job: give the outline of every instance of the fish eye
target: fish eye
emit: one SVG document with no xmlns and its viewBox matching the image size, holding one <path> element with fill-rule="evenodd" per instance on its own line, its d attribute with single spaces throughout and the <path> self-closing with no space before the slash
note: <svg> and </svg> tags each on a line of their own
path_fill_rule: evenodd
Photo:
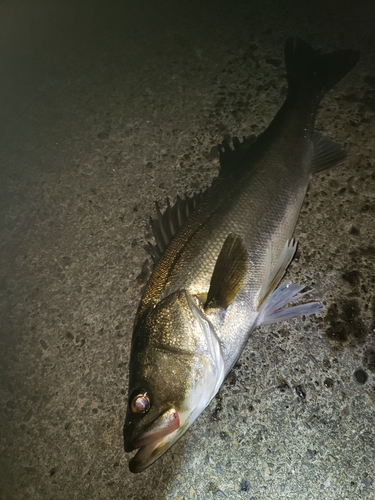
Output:
<svg viewBox="0 0 375 500">
<path fill-rule="evenodd" d="M 131 410 L 135 413 L 146 413 L 150 410 L 151 404 L 150 399 L 147 392 L 146 391 L 144 392 L 140 392 L 135 395 L 132 399 L 131 404 Z"/>
</svg>

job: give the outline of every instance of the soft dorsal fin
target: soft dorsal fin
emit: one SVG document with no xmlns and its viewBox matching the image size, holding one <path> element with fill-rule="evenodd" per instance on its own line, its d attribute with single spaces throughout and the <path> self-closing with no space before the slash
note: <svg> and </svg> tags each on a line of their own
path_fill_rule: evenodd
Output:
<svg viewBox="0 0 375 500">
<path fill-rule="evenodd" d="M 347 156 L 341 145 L 329 139 L 317 132 L 313 132 L 312 138 L 314 149 L 313 160 L 312 165 L 314 173 L 322 171 L 328 169 L 341 163 Z"/>
<path fill-rule="evenodd" d="M 221 308 L 226 309 L 233 301 L 238 294 L 242 286 L 248 267 L 248 255 L 246 247 L 241 237 L 231 232 L 225 241 L 217 259 L 211 280 L 206 302 L 205 309 L 214 308 Z"/>
<path fill-rule="evenodd" d="M 222 141 L 222 143 L 218 145 L 219 157 L 221 169 L 225 170 L 233 167 L 234 163 L 235 163 L 241 158 L 244 153 L 255 140 L 257 136 L 253 135 L 255 136 L 244 137 L 242 142 L 236 137 L 232 137 L 233 149 L 230 145 L 227 140 Z"/>
<path fill-rule="evenodd" d="M 149 244 L 149 250 L 154 260 L 155 265 L 159 261 L 161 256 L 174 236 L 194 210 L 204 196 L 204 191 L 183 199 L 178 196 L 176 202 L 173 206 L 170 203 L 169 199 L 167 199 L 167 208 L 162 214 L 157 203 L 155 203 L 156 207 L 157 217 L 154 221 L 151 217 L 150 222 L 153 234 L 156 241 L 156 245 Z"/>
</svg>

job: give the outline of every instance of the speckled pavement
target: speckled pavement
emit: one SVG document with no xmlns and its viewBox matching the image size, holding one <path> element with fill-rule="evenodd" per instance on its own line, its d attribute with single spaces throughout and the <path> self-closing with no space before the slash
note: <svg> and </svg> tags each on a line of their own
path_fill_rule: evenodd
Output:
<svg viewBox="0 0 375 500">
<path fill-rule="evenodd" d="M 375 68 L 375 2 L 369 1 L 348 2 L 283 0 L 215 2 L 75 2 L 3 0 L 0 4 L 0 304 L 0 500 L 168 499 L 333 500 L 375 499 Z M 152 265 L 144 248 L 151 236 L 148 220 L 154 212 L 154 203 L 208 187 L 218 172 L 217 143 L 234 135 L 240 137 L 264 130 L 280 106 L 286 93 L 283 47 L 286 36 L 299 36 L 321 50 L 361 49 L 361 63 L 323 100 L 316 129 L 344 144 L 349 156 L 343 165 L 313 178 L 295 233 L 300 248 L 287 277 L 313 288 L 326 307 L 324 314 L 255 330 L 239 361 L 214 400 L 192 428 L 166 455 L 142 474 L 131 474 L 123 447 L 122 428 L 125 416 L 129 353 L 132 324 L 142 289 Z"/>
</svg>

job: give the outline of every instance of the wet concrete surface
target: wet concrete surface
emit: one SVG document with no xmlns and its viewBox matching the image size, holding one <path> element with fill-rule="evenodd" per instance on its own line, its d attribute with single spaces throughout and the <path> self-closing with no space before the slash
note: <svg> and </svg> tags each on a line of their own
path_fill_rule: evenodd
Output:
<svg viewBox="0 0 375 500">
<path fill-rule="evenodd" d="M 159 3 L 4 1 L 0 4 L 1 132 L 0 342 L 1 366 L 0 386 L 1 436 L 0 499 L 243 499 L 375 499 L 375 154 L 374 114 L 375 110 L 374 2 L 236 2 Z M 164 457 L 140 475 L 131 474 L 123 447 L 122 428 L 125 416 L 129 352 L 133 320 L 142 289 L 151 269 L 151 261 L 144 249 L 151 237 L 148 221 L 155 203 L 207 187 L 218 173 L 217 144 L 226 138 L 262 132 L 281 105 L 286 89 L 283 47 L 286 36 L 298 36 L 323 49 L 353 48 L 362 50 L 361 63 L 323 100 L 316 129 L 344 144 L 349 156 L 345 164 L 313 178 L 297 227 L 298 253 L 288 272 L 288 278 L 312 287 L 325 306 L 325 314 L 257 329 L 219 393 L 193 427 Z"/>
</svg>

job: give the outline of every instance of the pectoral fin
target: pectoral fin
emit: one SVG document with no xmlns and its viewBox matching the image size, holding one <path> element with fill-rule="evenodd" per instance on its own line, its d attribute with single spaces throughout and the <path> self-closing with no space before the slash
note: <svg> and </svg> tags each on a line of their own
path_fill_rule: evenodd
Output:
<svg viewBox="0 0 375 500">
<path fill-rule="evenodd" d="M 210 286 L 205 304 L 205 309 L 212 308 L 221 308 L 226 309 L 233 301 L 238 294 L 242 286 L 248 267 L 248 255 L 246 247 L 241 237 L 231 232 L 226 239 L 221 250 L 216 263 L 211 280 Z"/>
</svg>

